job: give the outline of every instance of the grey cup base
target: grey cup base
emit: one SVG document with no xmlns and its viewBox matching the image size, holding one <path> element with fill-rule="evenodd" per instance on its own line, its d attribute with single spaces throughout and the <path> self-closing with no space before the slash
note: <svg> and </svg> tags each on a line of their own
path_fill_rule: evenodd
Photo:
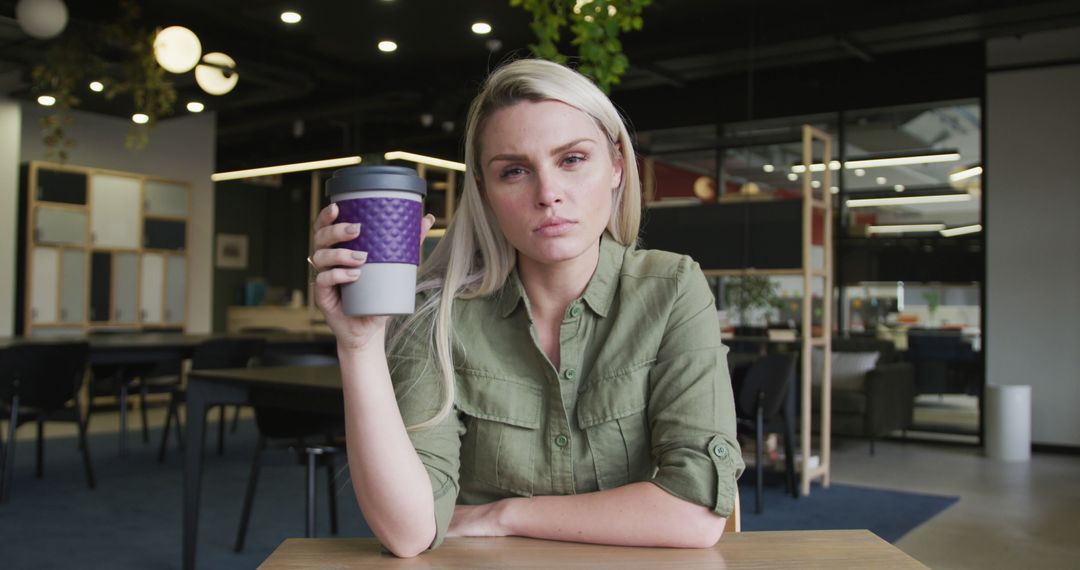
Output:
<svg viewBox="0 0 1080 570">
<path fill-rule="evenodd" d="M 355 282 L 341 286 L 341 295 L 344 313 L 351 316 L 375 316 L 406 315 L 415 313 L 416 279 L 417 266 L 410 264 L 382 263 L 367 263 L 361 269 L 361 275 Z"/>
</svg>

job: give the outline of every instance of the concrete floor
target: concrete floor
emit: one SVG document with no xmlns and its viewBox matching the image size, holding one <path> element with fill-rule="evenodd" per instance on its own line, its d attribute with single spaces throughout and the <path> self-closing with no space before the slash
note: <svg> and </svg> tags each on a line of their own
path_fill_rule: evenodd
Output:
<svg viewBox="0 0 1080 570">
<path fill-rule="evenodd" d="M 834 438 L 832 481 L 839 483 L 961 497 L 956 504 L 899 540 L 898 547 L 933 569 L 1080 568 L 1080 456 L 1034 454 L 1030 463 L 1009 463 L 988 459 L 975 447 L 894 441 L 878 441 L 875 455 L 870 457 L 865 440 Z M 90 427 L 94 433 L 117 432 L 117 411 L 96 413 Z M 136 408 L 129 414 L 129 446 L 142 445 Z M 162 426 L 165 409 L 163 399 L 148 409 L 151 426 Z M 74 426 L 52 424 L 45 429 L 48 437 L 74 435 Z M 24 426 L 19 433 L 20 441 L 34 438 L 34 427 Z M 109 451 L 97 451 L 97 458 L 104 461 Z"/>
</svg>

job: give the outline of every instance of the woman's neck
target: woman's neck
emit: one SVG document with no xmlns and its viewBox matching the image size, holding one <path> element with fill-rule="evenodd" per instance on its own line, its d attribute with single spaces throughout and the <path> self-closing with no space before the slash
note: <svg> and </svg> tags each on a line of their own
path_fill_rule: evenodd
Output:
<svg viewBox="0 0 1080 570">
<path fill-rule="evenodd" d="M 557 318 L 561 320 L 563 312 L 572 301 L 582 295 L 597 268 L 599 259 L 600 241 L 598 240 L 593 246 L 576 258 L 552 264 L 541 264 L 520 255 L 518 257 L 518 272 L 526 293 L 534 318 Z"/>
</svg>

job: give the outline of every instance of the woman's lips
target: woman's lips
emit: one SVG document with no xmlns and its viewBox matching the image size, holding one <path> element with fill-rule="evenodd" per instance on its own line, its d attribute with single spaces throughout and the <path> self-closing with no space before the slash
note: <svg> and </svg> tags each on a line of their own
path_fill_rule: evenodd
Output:
<svg viewBox="0 0 1080 570">
<path fill-rule="evenodd" d="M 565 234 L 571 230 L 575 224 L 577 223 L 569 220 L 552 220 L 551 222 L 545 222 L 533 232 L 545 237 L 554 237 Z"/>
</svg>

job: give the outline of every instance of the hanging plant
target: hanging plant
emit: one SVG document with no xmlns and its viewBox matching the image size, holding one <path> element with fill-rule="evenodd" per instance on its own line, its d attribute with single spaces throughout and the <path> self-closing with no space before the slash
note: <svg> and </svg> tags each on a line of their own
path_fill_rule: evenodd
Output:
<svg viewBox="0 0 1080 570">
<path fill-rule="evenodd" d="M 73 121 L 69 111 L 81 103 L 75 89 L 92 80 L 105 81 L 104 97 L 109 100 L 131 94 L 134 112 L 146 114 L 149 120 L 144 124 L 132 124 L 125 141 L 125 148 L 136 150 L 144 148 L 149 141 L 149 133 L 159 118 L 172 113 L 176 99 L 176 90 L 154 58 L 153 43 L 155 33 L 138 26 L 139 5 L 132 0 L 123 0 L 120 4 L 120 18 L 101 28 L 98 34 L 91 36 L 70 32 L 54 42 L 43 61 L 32 71 L 33 91 L 39 95 L 49 95 L 55 97 L 54 112 L 41 119 L 42 133 L 48 159 L 64 162 L 70 149 L 76 145 L 65 130 Z M 106 61 L 99 54 L 120 54 L 118 59 Z"/>
<path fill-rule="evenodd" d="M 563 29 L 568 26 L 572 37 L 570 45 L 578 47 L 578 71 L 592 78 L 605 93 L 610 93 L 611 87 L 619 83 L 630 64 L 619 39 L 619 33 L 642 29 L 644 24 L 641 13 L 653 0 L 510 0 L 510 5 L 523 8 L 533 16 L 530 26 L 538 42 L 529 46 L 535 56 L 565 64 L 568 57 L 560 53 L 558 45 L 561 39 Z"/>
</svg>

